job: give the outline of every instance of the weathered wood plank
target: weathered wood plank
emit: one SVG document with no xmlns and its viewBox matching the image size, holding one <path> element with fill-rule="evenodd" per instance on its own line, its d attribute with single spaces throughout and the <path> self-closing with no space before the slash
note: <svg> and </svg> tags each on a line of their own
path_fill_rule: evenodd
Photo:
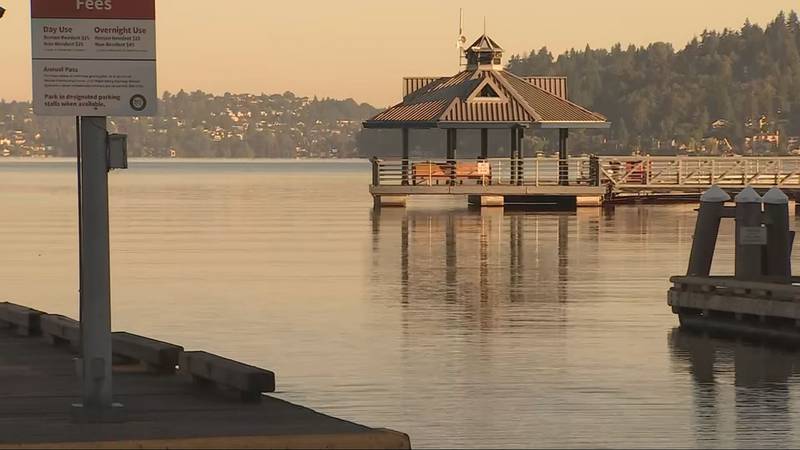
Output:
<svg viewBox="0 0 800 450">
<path fill-rule="evenodd" d="M 180 346 L 133 334 L 124 332 L 116 332 L 112 334 L 112 351 L 114 355 L 123 357 L 138 362 L 145 364 L 151 370 L 157 372 L 174 373 L 179 363 L 179 358 L 184 349 Z"/>
<path fill-rule="evenodd" d="M 788 302 L 800 301 L 800 287 L 796 286 L 778 283 L 745 281 L 730 278 L 716 277 L 699 277 L 677 276 L 670 279 L 673 284 L 707 292 L 716 291 L 720 291 L 726 289 L 739 296 L 745 295 L 750 296 L 763 297 L 767 296 L 777 300 L 790 301 Z"/>
<path fill-rule="evenodd" d="M 668 297 L 668 304 L 673 307 L 715 311 L 781 318 L 794 319 L 800 319 L 800 305 L 795 303 L 770 299 L 745 297 L 729 295 L 707 294 L 698 292 L 670 290 Z"/>
<path fill-rule="evenodd" d="M 275 376 L 273 372 L 245 364 L 205 352 L 183 352 L 180 359 L 180 372 L 191 376 L 199 381 L 211 382 L 219 386 L 230 388 L 240 392 L 244 400 L 259 400 L 263 392 L 275 392 Z"/>
<path fill-rule="evenodd" d="M 4 322 L 8 326 L 15 330 L 19 334 L 25 336 L 41 334 L 40 317 L 44 313 L 40 311 L 11 303 L 3 301 L 0 305 L 0 322 Z"/>
<path fill-rule="evenodd" d="M 76 349 L 80 347 L 80 326 L 78 321 L 65 316 L 50 314 L 41 315 L 40 322 L 42 334 L 49 343 L 56 345 L 68 344 L 71 348 Z"/>
</svg>

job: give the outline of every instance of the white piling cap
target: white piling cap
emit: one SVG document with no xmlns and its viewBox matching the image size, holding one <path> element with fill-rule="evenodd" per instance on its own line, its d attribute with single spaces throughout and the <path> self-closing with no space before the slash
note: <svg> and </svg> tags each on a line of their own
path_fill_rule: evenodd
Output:
<svg viewBox="0 0 800 450">
<path fill-rule="evenodd" d="M 714 203 L 723 203 L 732 199 L 729 194 L 723 190 L 717 185 L 713 185 L 710 189 L 706 191 L 701 195 L 700 200 L 701 202 Z"/>
<path fill-rule="evenodd" d="M 735 203 L 762 203 L 762 197 L 750 186 L 748 186 L 735 196 Z"/>
<path fill-rule="evenodd" d="M 789 200 L 788 196 L 776 186 L 770 189 L 763 197 L 763 202 L 769 204 L 788 204 Z"/>
</svg>

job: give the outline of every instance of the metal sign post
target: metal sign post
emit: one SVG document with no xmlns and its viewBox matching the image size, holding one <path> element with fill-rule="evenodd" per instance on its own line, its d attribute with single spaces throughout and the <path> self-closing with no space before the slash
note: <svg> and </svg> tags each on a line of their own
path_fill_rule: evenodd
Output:
<svg viewBox="0 0 800 450">
<path fill-rule="evenodd" d="M 89 411 L 102 413 L 113 407 L 111 377 L 112 350 L 111 345 L 110 276 L 107 141 L 106 117 L 79 117 L 79 147 L 80 169 L 79 177 L 80 231 L 80 310 L 83 388 L 83 406 Z"/>
</svg>

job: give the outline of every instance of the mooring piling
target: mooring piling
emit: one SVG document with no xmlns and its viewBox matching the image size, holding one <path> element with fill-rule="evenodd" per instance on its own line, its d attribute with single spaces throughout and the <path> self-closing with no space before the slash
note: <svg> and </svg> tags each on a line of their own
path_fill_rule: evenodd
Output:
<svg viewBox="0 0 800 450">
<path fill-rule="evenodd" d="M 668 293 L 668 303 L 679 317 L 682 327 L 721 331 L 739 336 L 757 335 L 762 338 L 800 341 L 800 304 L 796 300 L 800 295 L 800 287 L 793 284 L 797 279 L 791 275 L 791 250 L 794 240 L 794 232 L 789 229 L 789 199 L 779 188 L 774 187 L 762 197 L 751 187 L 747 187 L 735 197 L 736 207 L 724 206 L 729 196 L 720 189 L 711 189 L 702 195 L 687 276 L 672 277 L 673 286 Z M 735 275 L 709 275 L 721 218 L 735 218 Z"/>
<path fill-rule="evenodd" d="M 791 283 L 792 270 L 791 265 L 791 250 L 794 234 L 789 228 L 789 197 L 778 188 L 774 187 L 763 196 L 764 210 L 764 220 L 766 228 L 767 242 L 764 248 L 765 264 L 765 275 L 777 282 L 786 283 Z"/>
<path fill-rule="evenodd" d="M 718 186 L 714 186 L 701 195 L 694 236 L 687 273 L 688 276 L 709 276 L 718 237 L 719 229 L 725 206 L 725 202 L 732 200 L 730 196 Z"/>
<path fill-rule="evenodd" d="M 762 226 L 762 198 L 752 187 L 748 186 L 735 196 L 736 207 L 735 220 L 736 218 L 735 235 L 735 278 L 741 280 L 749 280 L 756 281 L 762 277 L 762 246 L 766 244 L 766 231 Z"/>
</svg>

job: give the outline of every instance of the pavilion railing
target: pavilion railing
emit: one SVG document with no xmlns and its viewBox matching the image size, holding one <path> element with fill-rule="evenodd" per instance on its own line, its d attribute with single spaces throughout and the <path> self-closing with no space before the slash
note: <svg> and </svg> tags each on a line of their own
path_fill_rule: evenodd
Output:
<svg viewBox="0 0 800 450">
<path fill-rule="evenodd" d="M 510 186 L 517 185 L 533 186 L 564 185 L 584 185 L 599 186 L 601 174 L 600 163 L 596 157 L 560 159 L 552 158 L 500 158 L 478 159 L 434 160 L 401 159 L 395 160 L 373 159 L 373 185 L 443 186 L 458 185 Z"/>
</svg>

